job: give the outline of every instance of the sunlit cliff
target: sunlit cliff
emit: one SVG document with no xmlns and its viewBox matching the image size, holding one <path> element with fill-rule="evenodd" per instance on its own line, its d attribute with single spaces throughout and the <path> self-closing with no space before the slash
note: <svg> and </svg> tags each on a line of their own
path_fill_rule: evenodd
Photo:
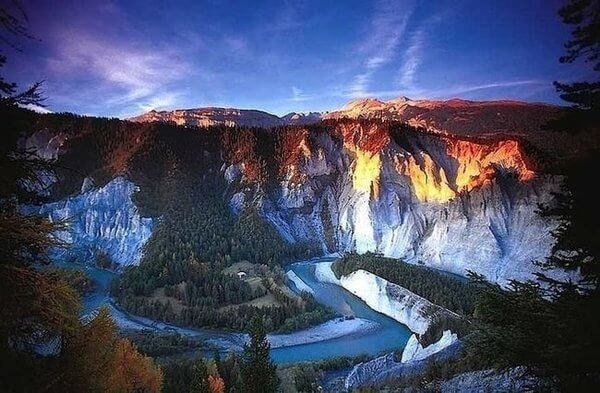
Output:
<svg viewBox="0 0 600 393">
<path fill-rule="evenodd" d="M 556 178 L 533 173 L 518 141 L 507 139 L 477 139 L 435 134 L 405 126 L 373 121 L 348 120 L 328 123 L 327 126 L 274 134 L 274 166 L 271 170 L 271 188 L 259 187 L 238 163 L 231 162 L 225 173 L 231 188 L 231 206 L 234 211 L 253 205 L 289 242 L 311 241 L 320 243 L 324 253 L 339 251 L 376 252 L 461 274 L 468 269 L 484 274 L 492 280 L 501 282 L 510 277 L 530 278 L 534 270 L 531 260 L 541 260 L 549 253 L 552 245 L 551 232 L 557 224 L 536 214 L 537 204 L 548 204 L 560 183 Z M 257 161 L 268 160 L 269 156 L 257 157 Z M 241 176 L 234 175 L 241 169 Z"/>
</svg>

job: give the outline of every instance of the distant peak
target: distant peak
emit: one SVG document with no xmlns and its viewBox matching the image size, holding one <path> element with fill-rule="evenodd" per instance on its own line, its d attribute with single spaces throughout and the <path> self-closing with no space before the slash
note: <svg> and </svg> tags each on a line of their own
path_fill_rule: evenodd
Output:
<svg viewBox="0 0 600 393">
<path fill-rule="evenodd" d="M 394 99 L 388 101 L 388 103 L 403 103 L 413 101 L 413 100 L 408 97 L 404 96 L 401 96 Z"/>
</svg>

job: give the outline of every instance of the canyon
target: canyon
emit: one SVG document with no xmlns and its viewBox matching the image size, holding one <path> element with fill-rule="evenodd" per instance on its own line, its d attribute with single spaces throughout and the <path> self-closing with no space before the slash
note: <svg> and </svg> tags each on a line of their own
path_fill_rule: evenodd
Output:
<svg viewBox="0 0 600 393">
<path fill-rule="evenodd" d="M 555 193 L 560 191 L 562 177 L 543 171 L 529 145 L 527 136 L 541 133 L 542 120 L 557 114 L 561 109 L 553 106 L 510 102 L 434 101 L 401 99 L 385 102 L 374 100 L 355 101 L 340 110 L 322 114 L 293 114 L 280 118 L 260 111 L 214 108 L 150 113 L 123 123 L 134 131 L 123 136 L 124 141 L 112 142 L 105 157 L 118 157 L 118 166 L 112 158 L 102 162 L 103 168 L 86 172 L 79 191 L 40 206 L 25 206 L 27 212 L 44 215 L 53 220 L 68 219 L 66 229 L 58 235 L 73 247 L 56 258 L 93 263 L 99 254 L 108 255 L 117 271 L 140 262 L 145 247 L 162 218 L 145 214 L 136 204 L 136 197 L 150 191 L 154 184 L 132 164 L 148 145 L 163 137 L 153 133 L 155 124 L 172 123 L 186 127 L 166 130 L 177 139 L 175 132 L 204 134 L 215 143 L 198 155 L 211 158 L 210 166 L 201 170 L 186 169 L 185 177 L 217 177 L 225 185 L 220 195 L 234 216 L 253 210 L 290 245 L 315 245 L 319 254 L 372 253 L 462 276 L 472 271 L 504 286 L 512 279 L 529 280 L 542 270 L 532 262 L 548 257 L 554 243 L 552 232 L 561 223 L 537 213 L 540 205 L 552 205 Z M 405 350 L 401 358 L 378 358 L 356 367 L 347 379 L 348 386 L 358 386 L 406 364 L 418 363 L 435 354 L 442 354 L 460 343 L 458 336 L 446 329 L 439 340 L 425 346 L 419 342 L 437 314 L 456 315 L 405 289 L 362 269 L 338 279 L 331 270 L 331 262 L 322 261 L 305 266 L 301 264 L 286 271 L 290 286 L 310 293 L 326 305 L 332 289 L 328 287 L 326 296 L 318 293 L 322 285 L 332 285 L 360 300 L 346 300 L 360 311 L 358 318 L 322 325 L 297 335 L 273 337 L 278 361 L 292 361 L 345 353 L 339 341 L 357 334 L 364 345 L 354 349 Z M 32 135 L 24 144 L 59 162 L 76 148 L 75 140 L 93 135 L 71 130 L 69 134 L 45 128 Z M 314 340 L 296 356 L 285 348 L 303 340 Z M 346 304 L 334 309 L 346 317 L 355 317 Z M 566 278 L 564 270 L 544 271 L 549 277 Z M 347 326 L 343 334 L 332 335 L 328 326 Z M 204 127 L 217 125 L 234 128 L 212 129 Z M 66 179 L 57 174 L 55 181 L 59 184 Z"/>
</svg>

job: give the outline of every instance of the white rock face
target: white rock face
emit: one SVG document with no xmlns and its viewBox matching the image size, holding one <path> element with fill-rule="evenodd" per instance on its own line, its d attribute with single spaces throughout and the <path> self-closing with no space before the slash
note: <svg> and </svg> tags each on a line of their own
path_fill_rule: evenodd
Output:
<svg viewBox="0 0 600 393">
<path fill-rule="evenodd" d="M 454 141 L 445 137 L 429 135 L 409 135 L 401 146 L 391 139 L 377 156 L 378 164 L 377 173 L 368 175 L 373 177 L 370 188 L 356 188 L 354 175 L 360 160 L 356 153 L 329 133 L 324 132 L 310 137 L 310 155 L 300 157 L 295 169 L 304 175 L 302 181 L 295 184 L 284 181 L 268 195 L 255 192 L 256 188 L 247 187 L 243 199 L 239 193 L 233 196 L 232 205 L 239 211 L 241 203 L 255 206 L 287 241 L 320 243 L 323 252 L 370 251 L 447 271 L 464 276 L 470 270 L 482 274 L 492 281 L 504 284 L 510 279 L 531 280 L 537 269 L 531 261 L 545 259 L 550 253 L 554 240 L 551 233 L 559 223 L 537 213 L 538 204 L 551 204 L 554 192 L 559 190 L 560 178 L 546 175 L 535 175 L 525 167 L 518 148 L 509 143 L 497 145 L 484 154 L 478 154 L 486 146 Z M 228 182 L 240 181 L 244 175 L 226 171 Z M 548 272 L 558 278 L 565 278 L 562 271 Z M 473 179 L 480 180 L 477 186 L 465 186 Z"/>
<path fill-rule="evenodd" d="M 416 335 L 411 335 L 403 351 L 401 361 L 403 363 L 421 360 L 426 358 L 444 349 L 458 341 L 458 336 L 449 330 L 446 330 L 438 341 L 424 348 L 419 342 Z"/>
<path fill-rule="evenodd" d="M 48 129 L 43 129 L 36 132 L 24 139 L 22 148 L 29 152 L 35 152 L 38 158 L 49 160 L 56 160 L 58 157 L 60 149 L 66 140 L 66 136 L 61 133 L 55 133 Z"/>
<path fill-rule="evenodd" d="M 81 262 L 93 261 L 94 253 L 98 251 L 105 253 L 115 262 L 122 266 L 139 263 L 143 247 L 151 235 L 153 226 L 153 219 L 141 217 L 137 208 L 132 200 L 132 194 L 139 188 L 131 182 L 122 177 L 117 177 L 103 187 L 91 190 L 87 187 L 88 191 L 57 202 L 47 204 L 37 207 L 26 207 L 27 213 L 35 213 L 46 216 L 52 221 L 67 220 L 67 230 L 59 234 L 62 240 L 72 245 L 63 257 L 73 258 Z"/>
<path fill-rule="evenodd" d="M 386 315 L 407 326 L 412 331 L 421 334 L 425 333 L 431 323 L 434 316 L 439 313 L 451 313 L 448 311 L 438 306 L 402 287 L 395 284 L 391 283 L 384 279 L 365 270 L 357 270 L 349 275 L 341 277 L 339 281 L 341 286 L 361 299 L 370 307 L 376 311 Z"/>
<path fill-rule="evenodd" d="M 397 369 L 401 364 L 395 360 L 394 352 L 388 354 L 364 363 L 359 363 L 358 365 L 354 366 L 346 378 L 344 383 L 346 391 L 351 391 L 353 389 L 372 381 L 380 374 L 384 371 Z"/>
</svg>

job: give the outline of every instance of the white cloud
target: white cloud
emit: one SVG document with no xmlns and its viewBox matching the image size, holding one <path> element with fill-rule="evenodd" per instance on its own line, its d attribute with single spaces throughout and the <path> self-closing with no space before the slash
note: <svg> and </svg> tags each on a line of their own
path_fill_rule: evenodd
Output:
<svg viewBox="0 0 600 393">
<path fill-rule="evenodd" d="M 359 97 L 367 95 L 368 88 L 373 76 L 378 69 L 389 62 L 395 55 L 397 49 L 415 4 L 411 1 L 378 0 L 375 5 L 375 11 L 369 23 L 369 28 L 365 33 L 365 39 L 360 43 L 358 52 L 365 57 L 361 72 L 357 74 L 347 88 L 346 97 Z"/>
<path fill-rule="evenodd" d="M 305 94 L 303 90 L 294 86 L 292 86 L 292 96 L 289 100 L 295 102 L 300 102 L 310 100 L 313 98 L 312 96 Z"/>
<path fill-rule="evenodd" d="M 422 61 L 422 55 L 425 38 L 424 39 L 425 33 L 423 28 L 420 28 L 411 36 L 410 43 L 404 55 L 403 65 L 400 70 L 399 79 L 399 83 L 400 87 L 409 89 L 414 86 L 414 77 Z"/>
<path fill-rule="evenodd" d="M 190 75 L 191 69 L 180 51 L 167 48 L 154 49 L 138 47 L 117 42 L 108 42 L 101 39 L 70 31 L 57 43 L 57 51 L 48 61 L 48 66 L 51 72 L 73 79 L 82 78 L 96 81 L 86 85 L 86 91 L 71 91 L 70 95 L 78 96 L 83 100 L 97 100 L 97 91 L 102 91 L 104 104 L 146 109 L 158 106 L 174 104 L 179 93 L 172 85 Z"/>
<path fill-rule="evenodd" d="M 424 48 L 427 42 L 427 38 L 431 31 L 435 26 L 435 25 L 443 20 L 447 12 L 442 12 L 428 18 L 423 22 L 419 26 L 410 37 L 408 46 L 403 56 L 403 62 L 398 75 L 398 84 L 400 88 L 408 90 L 415 90 L 415 76 L 423 61 L 424 52 Z"/>
<path fill-rule="evenodd" d="M 422 98 L 425 99 L 443 99 L 456 97 L 461 95 L 478 91 L 527 86 L 531 86 L 539 88 L 546 86 L 551 86 L 550 82 L 537 79 L 526 79 L 528 80 L 500 81 L 480 84 L 464 85 L 457 85 L 447 88 L 436 90 L 415 88 L 410 90 L 403 89 L 391 90 L 379 90 L 365 91 L 360 95 L 351 96 L 344 92 L 338 95 L 340 96 L 350 98 L 372 97 L 385 98 L 397 97 L 402 95 L 406 95 L 414 99 Z"/>
<path fill-rule="evenodd" d="M 53 113 L 53 112 L 45 107 L 33 104 L 28 104 L 24 105 L 20 105 L 21 107 L 31 110 L 35 112 L 44 114 Z"/>
</svg>

